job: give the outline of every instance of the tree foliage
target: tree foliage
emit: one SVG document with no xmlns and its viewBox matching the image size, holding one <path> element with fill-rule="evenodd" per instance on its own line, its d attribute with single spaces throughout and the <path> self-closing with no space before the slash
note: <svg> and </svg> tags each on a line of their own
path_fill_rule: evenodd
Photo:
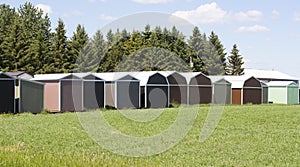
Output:
<svg viewBox="0 0 300 167">
<path fill-rule="evenodd" d="M 151 29 L 150 25 L 146 25 L 143 31 L 134 30 L 130 33 L 126 29 L 120 30 L 109 30 L 105 35 L 98 30 L 90 39 L 83 25 L 78 25 L 72 36 L 68 39 L 64 21 L 59 18 L 57 26 L 51 30 L 51 23 L 48 15 L 28 2 L 16 9 L 12 8 L 8 5 L 4 4 L 0 5 L 0 71 L 25 71 L 31 74 L 46 73 L 94 72 L 99 71 L 103 72 L 114 71 L 168 70 L 185 71 L 198 71 L 208 74 L 224 74 L 225 68 L 228 74 L 241 75 L 243 70 L 242 65 L 242 56 L 240 56 L 235 46 L 232 51 L 227 64 L 225 49 L 218 36 L 213 31 L 208 38 L 205 33 L 201 33 L 198 27 L 195 27 L 190 37 L 186 37 L 174 26 L 169 29 L 165 27 L 157 26 Z"/>
</svg>

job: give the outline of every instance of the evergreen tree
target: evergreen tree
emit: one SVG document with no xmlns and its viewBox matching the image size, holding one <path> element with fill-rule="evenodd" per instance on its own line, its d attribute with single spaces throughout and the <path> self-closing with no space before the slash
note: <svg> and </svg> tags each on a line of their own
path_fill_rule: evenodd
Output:
<svg viewBox="0 0 300 167">
<path fill-rule="evenodd" d="M 225 47 L 224 49 L 223 45 L 219 39 L 219 37 L 212 31 L 209 37 L 209 41 L 212 45 L 217 53 L 218 59 L 219 59 L 217 63 L 221 63 L 223 67 L 223 72 L 220 74 L 225 74 L 226 64 L 226 57 L 225 57 L 227 53 L 225 53 Z"/>
<path fill-rule="evenodd" d="M 70 41 L 69 42 L 69 53 L 68 60 L 66 60 L 70 63 L 70 67 L 69 65 L 67 69 L 71 73 L 74 68 L 75 64 L 80 53 L 85 46 L 89 39 L 88 35 L 85 30 L 85 28 L 81 25 L 79 24 L 76 29 L 76 30 L 73 34 Z"/>
<path fill-rule="evenodd" d="M 52 73 L 60 73 L 65 72 L 63 73 L 68 73 L 70 68 L 72 65 L 70 61 L 69 62 L 68 48 L 68 44 L 66 34 L 65 26 L 62 20 L 60 19 L 59 18 L 58 25 L 55 29 L 55 32 L 53 33 L 52 42 L 52 47 L 53 57 L 48 59 L 48 60 L 50 64 L 47 71 L 51 72 Z"/>
<path fill-rule="evenodd" d="M 226 71 L 227 76 L 228 75 L 243 75 L 244 73 L 244 68 L 242 67 L 244 63 L 243 61 L 243 57 L 239 54 L 239 49 L 238 51 L 237 46 L 238 45 L 234 44 L 230 54 L 232 54 L 226 59 L 228 59 L 228 63 Z"/>
</svg>

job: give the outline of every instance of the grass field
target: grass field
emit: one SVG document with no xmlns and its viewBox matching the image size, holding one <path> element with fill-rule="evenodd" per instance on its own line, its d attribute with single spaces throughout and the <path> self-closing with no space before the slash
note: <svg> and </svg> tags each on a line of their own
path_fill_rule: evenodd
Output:
<svg viewBox="0 0 300 167">
<path fill-rule="evenodd" d="M 163 153 L 147 157 L 139 158 L 134 158 L 117 155 L 102 148 L 90 138 L 81 126 L 76 113 L 50 114 L 36 114 L 0 115 L 0 166 L 300 166 L 300 106 L 296 105 L 289 106 L 281 105 L 247 105 L 243 106 L 226 106 L 221 121 L 211 137 L 203 143 L 199 143 L 199 136 L 210 106 L 204 106 L 199 110 L 197 119 L 191 130 L 183 140 L 173 148 Z M 149 136 L 160 132 L 167 128 L 176 118 L 178 112 L 176 107 L 172 109 L 168 109 L 158 118 L 148 123 L 139 123 L 131 121 L 125 118 L 117 111 L 102 111 L 106 119 L 117 129 L 123 133 L 141 136 Z M 141 110 L 135 110 L 134 112 L 138 112 Z"/>
</svg>

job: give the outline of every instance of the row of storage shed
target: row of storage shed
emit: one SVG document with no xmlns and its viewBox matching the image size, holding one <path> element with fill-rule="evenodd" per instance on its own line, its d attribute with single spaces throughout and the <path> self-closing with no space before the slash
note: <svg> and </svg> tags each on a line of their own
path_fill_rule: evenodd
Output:
<svg viewBox="0 0 300 167">
<path fill-rule="evenodd" d="M 254 77 L 240 76 L 207 76 L 198 72 L 181 73 L 173 71 L 150 71 L 146 72 L 126 72 L 104 73 L 83 73 L 61 74 L 40 74 L 33 77 L 25 73 L 0 73 L 0 88 L 1 90 L 0 113 L 16 113 L 28 111 L 33 112 L 38 112 L 43 109 L 47 109 L 54 112 L 67 111 L 81 111 L 87 109 L 94 109 L 109 106 L 117 108 L 162 108 L 170 106 L 171 103 L 186 104 L 206 104 L 210 103 L 217 104 L 245 104 L 249 103 L 253 104 L 272 103 L 298 104 L 299 98 L 299 88 L 298 84 L 292 81 L 271 81 L 266 83 Z"/>
</svg>

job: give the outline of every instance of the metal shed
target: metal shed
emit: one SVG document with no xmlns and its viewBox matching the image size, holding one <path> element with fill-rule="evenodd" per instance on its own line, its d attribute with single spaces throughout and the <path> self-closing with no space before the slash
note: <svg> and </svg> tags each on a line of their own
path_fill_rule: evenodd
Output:
<svg viewBox="0 0 300 167">
<path fill-rule="evenodd" d="M 45 109 L 48 109 L 53 112 L 68 111 L 82 111 L 83 109 L 83 80 L 79 77 L 72 74 L 40 74 L 34 76 L 33 80 L 38 81 L 39 81 L 45 84 L 44 93 L 44 105 Z"/>
<path fill-rule="evenodd" d="M 144 71 L 136 74 L 135 77 L 140 80 L 141 92 L 140 94 L 141 98 L 141 107 L 150 108 L 160 108 L 169 107 L 169 85 L 168 81 L 166 77 L 160 73 L 156 71 Z"/>
<path fill-rule="evenodd" d="M 299 100 L 299 85 L 294 82 L 290 81 L 272 81 L 268 83 L 269 89 L 269 101 L 274 103 L 283 104 L 298 104 Z"/>
<path fill-rule="evenodd" d="M 23 79 L 18 79 L 17 82 L 18 80 L 17 86 L 20 88 L 15 90 L 20 91 L 17 93 L 19 96 L 18 105 L 18 111 L 21 112 L 28 112 L 37 113 L 41 112 L 44 108 L 44 84 L 39 82 L 32 81 Z"/>
<path fill-rule="evenodd" d="M 179 73 L 174 71 L 162 71 L 164 72 L 159 72 L 167 78 L 169 85 L 169 98 L 171 103 L 182 104 L 187 104 L 187 92 L 188 86 L 185 77 Z"/>
<path fill-rule="evenodd" d="M 83 81 L 83 108 L 86 109 L 93 109 L 104 108 L 105 106 L 105 81 L 101 78 L 97 77 L 95 74 L 89 73 L 75 73 L 74 75 L 82 79 Z"/>
<path fill-rule="evenodd" d="M 114 73 L 99 73 L 93 74 L 96 76 L 105 80 L 105 105 L 106 105 L 121 109 L 124 108 L 140 108 L 140 81 L 128 73 L 124 72 L 116 72 Z"/>
<path fill-rule="evenodd" d="M 215 104 L 231 104 L 232 98 L 232 94 L 231 83 L 228 81 L 222 76 L 209 76 L 209 77 L 211 80 L 213 87 L 212 102 Z"/>
<path fill-rule="evenodd" d="M 0 72 L 0 109 L 0 113 L 14 113 L 18 112 L 16 110 L 15 95 L 15 91 L 16 79 L 2 72 Z"/>
<path fill-rule="evenodd" d="M 185 73 L 179 73 L 181 74 L 185 77 L 188 83 L 188 104 L 207 104 L 212 102 L 212 84 L 210 78 L 203 74 L 199 72 L 189 72 Z"/>
<path fill-rule="evenodd" d="M 243 91 L 243 104 L 251 103 L 252 104 L 262 104 L 263 98 L 263 88 L 260 81 L 257 79 L 253 77 L 251 77 L 244 82 Z"/>
<path fill-rule="evenodd" d="M 261 81 L 262 89 L 262 102 L 263 104 L 267 104 L 268 102 L 268 86 L 265 82 Z"/>
</svg>

